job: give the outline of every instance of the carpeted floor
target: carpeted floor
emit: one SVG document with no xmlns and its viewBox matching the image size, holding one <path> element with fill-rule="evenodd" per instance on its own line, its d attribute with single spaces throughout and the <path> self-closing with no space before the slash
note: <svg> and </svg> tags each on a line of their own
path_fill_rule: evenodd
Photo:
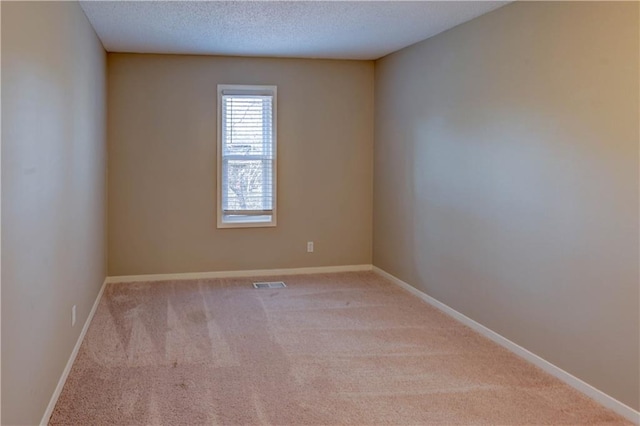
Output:
<svg viewBox="0 0 640 426">
<path fill-rule="evenodd" d="M 112 284 L 107 287 L 49 424 L 97 425 L 151 424 L 184 425 L 215 424 L 298 425 L 307 424 L 398 425 L 545 424 L 598 425 L 629 424 L 622 418 L 373 273 L 365 272 L 283 277 L 289 288 L 253 290 L 252 279 L 223 279 L 124 284 Z"/>
</svg>

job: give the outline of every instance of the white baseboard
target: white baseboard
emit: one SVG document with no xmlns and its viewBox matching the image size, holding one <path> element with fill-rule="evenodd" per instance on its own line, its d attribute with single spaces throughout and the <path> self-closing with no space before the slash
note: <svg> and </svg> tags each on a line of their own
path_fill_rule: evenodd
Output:
<svg viewBox="0 0 640 426">
<path fill-rule="evenodd" d="M 431 305 L 498 344 L 535 365 L 555 377 L 632 422 L 640 425 L 640 412 L 637 411 L 560 368 L 517 344 L 432 297 L 374 265 L 371 270 L 397 285 Z"/>
<path fill-rule="evenodd" d="M 98 306 L 107 283 L 107 279 L 105 279 L 84 324 L 80 334 L 56 387 L 40 423 L 41 426 L 47 425 L 49 421 L 62 390 L 76 358 L 84 338 Z"/>
<path fill-rule="evenodd" d="M 350 265 L 334 266 L 312 267 L 277 269 L 251 270 L 222 271 L 210 272 L 183 273 L 167 274 L 140 275 L 118 276 L 111 276 L 106 279 L 106 283 L 119 283 L 157 281 L 199 279 L 223 278 L 244 277 L 264 276 L 287 275 L 342 272 L 365 271 L 372 271 L 372 264 L 364 264 L 362 265 Z"/>
</svg>

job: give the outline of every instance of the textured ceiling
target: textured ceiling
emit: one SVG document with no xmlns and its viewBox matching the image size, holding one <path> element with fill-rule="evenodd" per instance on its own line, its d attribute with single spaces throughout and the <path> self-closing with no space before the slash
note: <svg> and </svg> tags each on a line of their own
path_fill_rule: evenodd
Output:
<svg viewBox="0 0 640 426">
<path fill-rule="evenodd" d="M 112 52 L 170 53 L 248 56 L 301 57 L 347 59 L 375 59 L 441 32 L 508 3 L 495 1 L 438 2 L 430 1 L 216 1 L 209 2 L 192 1 L 80 1 L 81 5 L 107 50 Z"/>
</svg>

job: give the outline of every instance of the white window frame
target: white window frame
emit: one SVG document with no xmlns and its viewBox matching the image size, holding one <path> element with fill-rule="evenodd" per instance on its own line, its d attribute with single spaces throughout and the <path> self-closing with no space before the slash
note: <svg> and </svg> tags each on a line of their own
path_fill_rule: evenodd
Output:
<svg viewBox="0 0 640 426">
<path fill-rule="evenodd" d="M 217 87 L 217 106 L 218 110 L 217 125 L 217 183 L 217 228 L 244 228 L 267 227 L 275 227 L 277 223 L 277 86 L 273 85 L 235 85 L 219 84 Z M 272 151 L 273 155 L 272 186 L 272 212 L 269 220 L 261 220 L 269 215 L 261 216 L 226 217 L 223 211 L 222 198 L 222 181 L 223 169 L 222 146 L 223 142 L 222 103 L 222 99 L 223 95 L 262 95 L 272 96 Z"/>
</svg>

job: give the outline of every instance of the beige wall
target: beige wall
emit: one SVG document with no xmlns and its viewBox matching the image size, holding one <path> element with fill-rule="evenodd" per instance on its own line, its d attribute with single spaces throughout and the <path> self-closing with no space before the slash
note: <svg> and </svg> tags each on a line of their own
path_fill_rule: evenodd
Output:
<svg viewBox="0 0 640 426">
<path fill-rule="evenodd" d="M 373 62 L 120 54 L 108 54 L 109 234 L 109 275 L 148 274 L 358 264 L 371 263 L 373 124 Z M 216 106 L 217 84 L 273 84 L 278 86 L 278 225 L 274 228 L 216 229 Z M 315 241 L 315 253 L 306 254 L 306 241 Z"/>
<path fill-rule="evenodd" d="M 574 2 L 517 2 L 376 62 L 376 89 L 374 176 L 374 264 L 406 281 L 632 407 L 639 409 L 638 156 L 639 130 L 638 3 Z"/>
<path fill-rule="evenodd" d="M 43 415 L 106 274 L 105 217 L 106 107 L 106 54 L 77 3 L 2 2 L 2 241 L 2 424 L 38 424 Z M 77 324 L 71 328 L 71 306 L 77 304 Z"/>
</svg>

